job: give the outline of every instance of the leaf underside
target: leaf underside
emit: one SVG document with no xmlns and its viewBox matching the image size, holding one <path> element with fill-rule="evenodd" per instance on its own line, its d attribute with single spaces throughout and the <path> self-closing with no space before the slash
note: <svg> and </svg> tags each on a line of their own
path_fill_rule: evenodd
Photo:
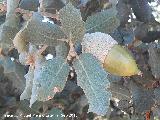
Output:
<svg viewBox="0 0 160 120">
<path fill-rule="evenodd" d="M 47 97 L 53 98 L 55 93 L 54 90 L 55 87 L 60 88 L 61 90 L 64 88 L 66 81 L 66 79 L 69 73 L 69 66 L 65 61 L 65 59 L 61 58 L 56 58 L 49 60 L 41 63 L 36 66 L 34 71 L 31 71 L 25 76 L 28 81 L 26 84 L 26 86 L 25 90 L 21 96 L 22 99 L 28 99 L 30 95 L 30 108 L 32 105 L 36 100 L 41 101 L 46 101 L 50 98 Z"/>
<path fill-rule="evenodd" d="M 69 3 L 59 11 L 60 19 L 60 20 L 62 24 L 62 28 L 64 32 L 67 36 L 67 37 L 72 39 L 74 42 L 78 40 L 82 40 L 83 37 L 85 33 L 85 28 L 84 21 L 82 19 L 80 11 L 74 7 L 71 3 Z"/>
<path fill-rule="evenodd" d="M 65 38 L 65 35 L 64 34 L 58 25 L 47 22 L 43 22 L 43 16 L 42 16 L 38 13 L 35 12 L 31 18 L 24 27 L 22 32 L 20 33 L 24 34 L 21 36 L 25 38 L 22 39 L 26 39 L 26 42 L 30 42 L 34 44 L 35 45 L 41 45 L 43 44 L 52 46 L 56 46 L 58 42 L 58 38 L 59 39 Z"/>
<path fill-rule="evenodd" d="M 86 95 L 89 103 L 89 112 L 93 112 L 98 114 L 99 115 L 103 115 L 106 113 L 109 106 L 109 100 L 111 96 L 111 93 L 105 90 L 106 86 L 109 86 L 109 82 L 107 78 L 107 76 L 108 74 L 104 71 L 99 62 L 94 56 L 88 53 L 87 53 L 85 54 L 80 55 L 79 59 L 74 62 L 74 67 L 77 74 L 77 84 L 82 88 Z"/>
</svg>

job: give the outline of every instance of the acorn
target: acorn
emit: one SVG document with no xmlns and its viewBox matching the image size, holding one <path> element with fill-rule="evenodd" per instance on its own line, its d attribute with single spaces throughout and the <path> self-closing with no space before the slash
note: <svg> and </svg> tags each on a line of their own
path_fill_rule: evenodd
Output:
<svg viewBox="0 0 160 120">
<path fill-rule="evenodd" d="M 138 68 L 136 63 L 134 59 L 128 50 L 122 47 L 123 46 L 118 45 L 117 41 L 113 39 L 110 35 L 103 33 L 99 32 L 95 32 L 95 33 L 88 34 L 90 33 L 85 34 L 82 43 L 82 52 L 85 53 L 90 53 L 96 57 L 102 64 L 104 69 L 110 73 L 114 75 L 121 76 L 125 76 L 140 75 L 141 73 L 141 72 Z"/>
</svg>

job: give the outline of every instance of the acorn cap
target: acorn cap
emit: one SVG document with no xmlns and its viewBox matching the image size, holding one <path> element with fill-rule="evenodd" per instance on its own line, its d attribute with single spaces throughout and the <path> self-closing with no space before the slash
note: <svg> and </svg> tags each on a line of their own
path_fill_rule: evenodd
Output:
<svg viewBox="0 0 160 120">
<path fill-rule="evenodd" d="M 93 33 L 89 34 L 90 33 L 85 34 L 82 42 L 82 52 L 85 53 L 90 53 L 94 55 L 97 59 L 101 61 L 101 63 L 104 63 L 106 57 L 108 53 L 114 45 L 118 44 L 117 41 L 116 41 L 109 35 L 104 33 L 98 32 Z"/>
</svg>

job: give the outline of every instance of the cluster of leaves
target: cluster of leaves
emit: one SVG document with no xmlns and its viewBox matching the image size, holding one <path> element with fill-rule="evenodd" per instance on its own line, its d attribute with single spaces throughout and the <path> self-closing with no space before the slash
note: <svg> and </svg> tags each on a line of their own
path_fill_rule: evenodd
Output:
<svg viewBox="0 0 160 120">
<path fill-rule="evenodd" d="M 107 118 L 113 120 L 130 120 L 144 119 L 144 114 L 149 112 L 152 115 L 149 117 L 156 117 L 159 111 L 160 97 L 159 93 L 160 65 L 160 50 L 159 43 L 153 41 L 159 38 L 159 23 L 155 21 L 150 7 L 147 0 L 118 0 L 69 0 L 8 0 L 5 2 L 0 3 L 0 7 L 6 8 L 0 14 L 0 41 L 1 45 L 0 62 L 0 111 L 1 119 L 6 119 L 3 115 L 12 114 L 18 116 L 16 119 L 21 120 L 24 115 L 31 114 L 55 114 L 60 116 L 63 114 L 69 116 L 70 113 L 74 113 L 78 119 L 93 119 L 93 117 L 103 119 Z M 131 51 L 135 57 L 139 67 L 143 73 L 143 76 L 133 76 L 128 78 L 115 76 L 110 74 L 103 69 L 100 62 L 92 54 L 86 53 L 81 53 L 81 43 L 85 33 L 92 33 L 95 32 L 101 32 L 109 34 L 119 43 L 125 46 L 129 45 Z M 148 44 L 143 43 L 136 48 L 134 38 L 138 39 L 144 42 L 153 42 Z M 47 59 L 47 56 L 52 54 L 53 58 Z M 61 119 L 61 117 L 54 117 L 54 119 Z M 41 118 L 32 117 L 32 120 Z M 155 33 L 153 37 L 150 33 Z M 131 15 L 134 13 L 136 18 Z M 115 100 L 119 101 L 116 105 Z M 51 118 L 42 118 L 49 120 Z M 128 22 L 130 18 L 131 22 Z"/>
</svg>

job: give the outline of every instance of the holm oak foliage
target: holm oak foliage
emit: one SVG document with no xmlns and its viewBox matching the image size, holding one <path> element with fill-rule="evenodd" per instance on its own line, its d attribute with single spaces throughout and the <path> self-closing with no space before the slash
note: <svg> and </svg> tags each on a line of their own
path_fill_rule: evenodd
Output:
<svg viewBox="0 0 160 120">
<path fill-rule="evenodd" d="M 160 56 L 160 49 L 159 34 L 160 26 L 152 11 L 150 0 L 0 0 L 0 120 L 7 120 L 10 115 L 16 116 L 15 120 L 57 120 L 66 119 L 85 120 L 89 119 L 120 120 L 147 120 L 152 119 L 159 120 L 160 118 Z M 154 9 L 154 14 L 159 12 Z"/>
</svg>

